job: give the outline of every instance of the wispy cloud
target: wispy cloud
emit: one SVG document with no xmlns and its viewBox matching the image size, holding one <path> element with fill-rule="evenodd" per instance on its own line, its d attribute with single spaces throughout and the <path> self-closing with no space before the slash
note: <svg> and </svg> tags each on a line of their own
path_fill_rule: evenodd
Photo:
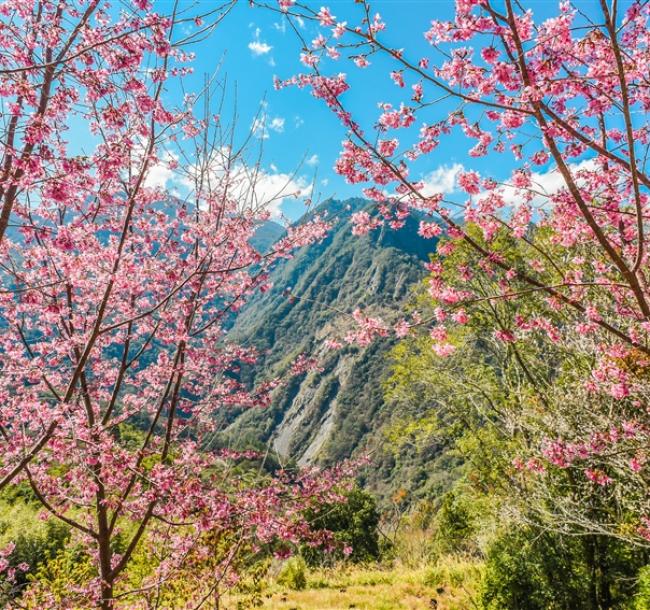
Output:
<svg viewBox="0 0 650 610">
<path fill-rule="evenodd" d="M 239 210 L 266 210 L 276 219 L 282 218 L 282 203 L 288 199 L 300 199 L 311 196 L 313 184 L 306 177 L 281 171 L 274 163 L 265 168 L 258 163 L 248 163 L 246 159 L 234 156 L 227 146 L 213 152 L 209 168 L 196 165 L 185 168 L 183 175 L 175 177 L 175 183 L 191 192 L 197 182 L 200 172 L 207 171 L 211 181 L 202 180 L 203 184 L 210 183 L 215 185 L 227 182 L 229 196 L 236 200 Z"/>
<path fill-rule="evenodd" d="M 250 128 L 253 135 L 258 138 L 263 139 L 267 139 L 270 137 L 267 130 L 265 121 L 265 117 L 258 117 L 253 120 Z"/>
<path fill-rule="evenodd" d="M 248 49 L 252 52 L 253 56 L 260 56 L 268 54 L 272 49 L 273 47 L 267 43 L 261 40 L 261 30 L 259 27 L 254 30 L 254 37 L 252 41 L 248 43 Z"/>
<path fill-rule="evenodd" d="M 268 139 L 270 136 L 270 131 L 277 133 L 284 133 L 285 119 L 282 117 L 274 117 L 269 120 L 265 114 L 254 119 L 251 125 L 251 131 L 256 138 L 263 139 Z"/>
<path fill-rule="evenodd" d="M 149 165 L 149 170 L 145 179 L 145 186 L 149 188 L 167 188 L 174 177 L 174 173 L 170 167 L 169 162 L 176 159 L 169 153 L 165 153 L 162 159 Z"/>
<path fill-rule="evenodd" d="M 528 204 L 539 209 L 549 204 L 550 197 L 567 188 L 565 180 L 556 167 L 544 172 L 532 172 L 530 176 L 531 182 L 531 187 L 527 189 L 519 189 L 508 182 L 501 186 L 500 191 L 506 203 L 511 206 L 515 207 L 521 204 L 524 199 L 525 190 L 532 196 Z M 569 163 L 568 167 L 578 185 L 581 186 L 584 181 L 581 172 L 590 172 L 596 170 L 596 165 L 593 159 L 588 159 L 577 163 Z"/>
<path fill-rule="evenodd" d="M 274 117 L 270 122 L 268 126 L 270 130 L 277 132 L 275 133 L 280 133 L 284 132 L 285 119 L 281 117 Z"/>
<path fill-rule="evenodd" d="M 313 154 L 313 155 L 306 159 L 305 163 L 310 166 L 314 166 L 318 165 L 319 161 L 319 158 L 317 154 Z"/>
<path fill-rule="evenodd" d="M 303 177 L 299 176 L 295 176 L 281 172 L 267 172 L 261 169 L 256 177 L 256 181 L 252 188 L 252 195 L 257 203 L 262 203 L 270 212 L 273 217 L 281 217 L 281 206 L 285 199 L 294 198 L 302 198 L 310 196 L 312 189 L 312 184 Z"/>
</svg>

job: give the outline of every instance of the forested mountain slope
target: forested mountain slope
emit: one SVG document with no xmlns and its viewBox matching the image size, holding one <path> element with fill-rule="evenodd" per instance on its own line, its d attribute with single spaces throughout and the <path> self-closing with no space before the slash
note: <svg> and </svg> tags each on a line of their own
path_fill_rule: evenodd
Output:
<svg viewBox="0 0 650 610">
<path fill-rule="evenodd" d="M 303 463 L 327 463 L 353 455 L 363 449 L 374 450 L 381 441 L 378 431 L 387 418 L 382 385 L 389 365 L 387 353 L 394 342 L 390 340 L 378 341 L 365 348 L 354 346 L 328 351 L 322 345 L 326 337 L 343 336 L 350 325 L 348 315 L 358 307 L 378 314 L 407 300 L 410 290 L 424 275 L 424 263 L 436 243 L 417 237 L 417 220 L 411 218 L 403 231 L 379 229 L 364 237 L 354 237 L 351 232 L 350 215 L 368 205 L 362 200 L 328 201 L 315 210 L 313 214 L 325 214 L 336 223 L 327 240 L 299 251 L 294 258 L 278 265 L 272 273 L 273 288 L 253 301 L 240 313 L 230 334 L 233 340 L 254 345 L 266 352 L 262 369 L 281 373 L 299 353 L 317 354 L 322 370 L 298 377 L 278 392 L 270 409 L 243 412 L 226 430 L 227 441 L 238 446 L 268 444 L 279 456 Z M 393 465 L 385 463 L 384 478 L 390 478 Z M 288 288 L 297 298 L 289 298 L 286 293 Z"/>
</svg>

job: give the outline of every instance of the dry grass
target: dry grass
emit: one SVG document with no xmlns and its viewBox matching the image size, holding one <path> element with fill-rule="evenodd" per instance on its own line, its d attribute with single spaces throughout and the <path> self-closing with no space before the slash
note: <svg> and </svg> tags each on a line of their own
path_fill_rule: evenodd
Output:
<svg viewBox="0 0 650 610">
<path fill-rule="evenodd" d="M 455 559 L 446 561 L 438 566 L 409 569 L 402 567 L 376 568 L 346 568 L 312 571 L 307 574 L 307 585 L 305 589 L 297 591 L 274 584 L 263 594 L 263 609 L 269 610 L 470 610 L 476 607 L 473 601 L 481 569 L 476 564 Z M 227 605 L 227 609 L 236 608 L 236 604 Z"/>
</svg>

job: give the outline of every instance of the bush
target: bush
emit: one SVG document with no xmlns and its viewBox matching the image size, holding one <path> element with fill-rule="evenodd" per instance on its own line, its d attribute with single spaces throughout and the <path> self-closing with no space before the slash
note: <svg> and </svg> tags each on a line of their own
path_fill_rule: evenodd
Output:
<svg viewBox="0 0 650 610">
<path fill-rule="evenodd" d="M 40 564 L 38 568 L 29 575 L 29 585 L 21 601 L 21 607 L 30 610 L 41 610 L 45 608 L 81 608 L 83 603 L 83 583 L 98 576 L 90 558 L 82 552 L 81 548 L 76 546 L 68 546 L 53 558 Z"/>
<path fill-rule="evenodd" d="M 31 572 L 54 557 L 64 548 L 70 537 L 70 528 L 66 525 L 55 520 L 48 520 L 45 524 L 43 531 L 38 531 L 33 533 L 21 532 L 15 540 L 15 547 L 10 557 L 10 564 L 14 566 L 24 563 L 30 566 Z M 17 571 L 18 584 L 24 584 L 27 579 L 27 575 Z"/>
<path fill-rule="evenodd" d="M 579 599 L 580 591 L 574 590 L 575 584 L 571 578 L 570 561 L 561 545 L 558 549 L 542 548 L 549 546 L 541 539 L 535 541 L 523 531 L 507 533 L 495 542 L 489 551 L 486 563 L 486 570 L 481 599 L 483 607 L 487 610 L 546 610 L 568 608 L 564 598 Z M 555 575 L 561 580 L 556 588 L 552 587 L 551 578 Z"/>
<path fill-rule="evenodd" d="M 476 553 L 475 536 L 477 532 L 475 509 L 476 500 L 462 494 L 462 491 L 453 490 L 445 494 L 435 518 L 436 531 L 435 536 L 436 550 L 442 555 L 453 553 Z"/>
<path fill-rule="evenodd" d="M 647 610 L 650 606 L 650 564 L 641 568 L 638 575 L 637 590 L 632 607 L 635 610 Z"/>
<path fill-rule="evenodd" d="M 278 585 L 279 584 L 294 590 L 303 590 L 306 586 L 307 582 L 306 577 L 306 571 L 307 567 L 303 557 L 292 557 L 284 563 L 277 578 Z"/>
<path fill-rule="evenodd" d="M 0 596 L 0 605 L 20 592 L 25 588 L 30 577 L 38 568 L 56 556 L 66 545 L 70 536 L 70 527 L 55 519 L 50 519 L 44 522 L 38 518 L 36 508 L 23 498 L 28 497 L 23 487 L 8 500 L 0 502 L 0 548 L 11 542 L 16 546 L 8 558 L 10 567 L 14 568 L 21 564 L 28 564 L 29 571 L 17 570 L 15 574 L 15 581 L 9 586 L 0 574 L 0 586 L 4 592 Z"/>
<path fill-rule="evenodd" d="M 591 610 L 605 608 L 629 608 L 634 599 L 636 574 L 643 563 L 643 553 L 615 540 L 601 536 L 567 536 L 531 528 L 522 527 L 508 532 L 496 540 L 488 552 L 481 596 L 482 605 L 487 610 Z M 643 600 L 644 579 L 642 575 L 637 599 Z M 644 610 L 650 607 L 641 605 Z"/>
<path fill-rule="evenodd" d="M 309 511 L 307 517 L 312 528 L 328 530 L 333 533 L 337 548 L 331 553 L 325 553 L 321 550 L 308 547 L 302 548 L 302 555 L 310 566 L 318 565 L 342 559 L 346 556 L 343 551 L 345 547 L 351 548 L 351 552 L 347 558 L 351 561 L 357 563 L 377 560 L 380 556 L 378 527 L 379 521 L 379 515 L 374 497 L 361 489 L 354 489 L 345 495 L 345 501 L 340 503 L 326 504 L 315 510 Z"/>
</svg>

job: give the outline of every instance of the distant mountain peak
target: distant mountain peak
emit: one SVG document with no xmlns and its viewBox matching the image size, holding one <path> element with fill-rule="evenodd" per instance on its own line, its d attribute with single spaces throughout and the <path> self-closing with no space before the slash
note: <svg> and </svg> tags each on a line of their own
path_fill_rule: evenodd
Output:
<svg viewBox="0 0 650 610">
<path fill-rule="evenodd" d="M 260 223 L 253 236 L 250 240 L 250 244 L 259 252 L 263 254 L 269 251 L 274 243 L 286 235 L 286 228 L 281 224 L 272 220 L 269 220 L 264 222 Z"/>
</svg>

